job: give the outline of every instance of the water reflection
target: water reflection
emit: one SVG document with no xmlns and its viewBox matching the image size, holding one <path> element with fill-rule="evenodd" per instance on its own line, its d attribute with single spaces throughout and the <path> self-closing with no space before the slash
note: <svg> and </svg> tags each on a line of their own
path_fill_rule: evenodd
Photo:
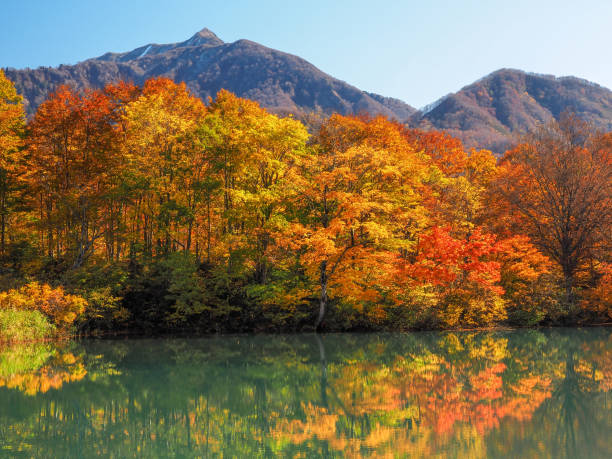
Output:
<svg viewBox="0 0 612 459">
<path fill-rule="evenodd" d="M 53 346 L 46 344 L 11 347 L 0 350 L 0 455 L 32 457 L 88 457 L 100 455 L 114 457 L 295 457 L 378 456 L 392 457 L 445 455 L 456 457 L 612 457 L 612 408 L 609 396 L 612 385 L 612 330 L 606 329 L 470 333 L 435 333 L 372 335 L 217 337 L 202 339 L 91 341 Z"/>
</svg>

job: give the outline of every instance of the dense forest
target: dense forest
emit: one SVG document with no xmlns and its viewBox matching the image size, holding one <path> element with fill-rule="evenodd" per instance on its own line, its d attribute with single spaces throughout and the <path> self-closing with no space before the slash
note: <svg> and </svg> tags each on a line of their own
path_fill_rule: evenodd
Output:
<svg viewBox="0 0 612 459">
<path fill-rule="evenodd" d="M 413 130 L 383 117 L 333 115 L 326 119 L 275 116 L 255 103 L 222 90 L 207 105 L 181 85 L 162 78 L 147 80 L 142 87 L 120 82 L 99 90 L 76 91 L 63 85 L 26 121 L 21 98 L 10 81 L 0 72 L 0 327 L 5 339 L 50 335 L 77 331 L 83 333 L 128 332 L 136 333 L 331 330 L 392 330 L 484 327 L 503 324 L 516 325 L 602 323 L 612 319 L 612 134 L 601 133 L 569 113 L 557 122 L 540 126 L 499 159 L 488 150 L 464 149 L 460 141 L 442 132 Z"/>
</svg>

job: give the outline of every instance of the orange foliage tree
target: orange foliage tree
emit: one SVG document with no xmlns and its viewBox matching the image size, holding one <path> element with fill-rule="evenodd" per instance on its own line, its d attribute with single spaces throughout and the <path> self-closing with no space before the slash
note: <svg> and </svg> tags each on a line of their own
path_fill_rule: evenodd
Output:
<svg viewBox="0 0 612 459">
<path fill-rule="evenodd" d="M 419 242 L 417 253 L 413 262 L 399 264 L 399 279 L 408 284 L 424 284 L 428 289 L 433 291 L 436 299 L 433 305 L 435 319 L 443 325 L 452 327 L 461 325 L 474 326 L 496 323 L 506 317 L 502 295 L 505 291 L 498 285 L 501 279 L 500 264 L 494 259 L 500 250 L 494 235 L 483 232 L 481 228 L 477 228 L 466 238 L 453 237 L 449 228 L 434 227 L 430 232 L 422 235 Z"/>
<path fill-rule="evenodd" d="M 598 134 L 586 123 L 573 116 L 565 116 L 562 120 L 545 126 L 526 137 L 525 143 L 506 153 L 503 162 L 503 171 L 496 182 L 498 191 L 521 218 L 526 232 L 538 247 L 559 266 L 563 276 L 567 303 L 573 303 L 576 275 L 593 256 L 598 246 L 605 244 L 612 227 L 612 144 L 606 137 Z"/>
<path fill-rule="evenodd" d="M 80 94 L 66 86 L 62 86 L 41 105 L 29 126 L 28 157 L 24 165 L 24 177 L 31 194 L 31 205 L 36 208 L 40 231 L 39 238 L 41 246 L 45 247 L 50 258 L 69 258 L 74 266 L 79 266 L 94 250 L 94 243 L 104 235 L 104 222 L 107 218 L 106 205 L 118 175 L 123 159 L 119 149 L 119 142 L 114 125 L 116 112 L 112 99 L 103 91 L 90 91 Z"/>
<path fill-rule="evenodd" d="M 377 304 L 370 312 L 372 320 L 382 319 L 383 313 L 379 304 L 390 284 L 391 268 L 395 253 L 408 250 L 415 242 L 414 235 L 423 221 L 422 208 L 418 191 L 426 174 L 423 158 L 405 143 L 398 126 L 382 118 L 366 119 L 334 115 L 322 126 L 318 135 L 319 145 L 315 147 L 312 155 L 305 158 L 300 176 L 298 199 L 300 222 L 294 225 L 294 231 L 298 236 L 298 245 L 303 252 L 301 259 L 319 292 L 319 311 L 314 328 L 320 327 L 325 315 L 331 295 L 337 295 L 345 301 L 359 305 L 366 303 Z"/>
</svg>

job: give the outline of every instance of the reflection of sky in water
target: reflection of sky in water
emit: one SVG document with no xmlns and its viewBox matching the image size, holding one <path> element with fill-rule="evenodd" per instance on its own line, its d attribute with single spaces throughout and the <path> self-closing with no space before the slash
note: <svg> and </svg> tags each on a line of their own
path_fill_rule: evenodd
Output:
<svg viewBox="0 0 612 459">
<path fill-rule="evenodd" d="M 15 346 L 0 350 L 0 454 L 46 457 L 134 456 L 155 457 L 228 457 L 408 456 L 448 455 L 454 457 L 612 457 L 612 403 L 609 392 L 612 386 L 612 330 L 598 328 L 582 330 L 519 331 L 483 333 L 432 333 L 365 335 L 218 337 L 194 339 L 106 341 Z"/>
</svg>

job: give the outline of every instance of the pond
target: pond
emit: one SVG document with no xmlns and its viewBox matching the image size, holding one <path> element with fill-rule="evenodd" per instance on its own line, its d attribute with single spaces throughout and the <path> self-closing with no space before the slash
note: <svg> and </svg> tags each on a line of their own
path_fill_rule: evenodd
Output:
<svg viewBox="0 0 612 459">
<path fill-rule="evenodd" d="M 59 344 L 30 344 L 0 349 L 0 457 L 356 457 L 612 457 L 612 328 L 444 333 L 229 336 L 183 339 L 89 340 Z"/>
</svg>

